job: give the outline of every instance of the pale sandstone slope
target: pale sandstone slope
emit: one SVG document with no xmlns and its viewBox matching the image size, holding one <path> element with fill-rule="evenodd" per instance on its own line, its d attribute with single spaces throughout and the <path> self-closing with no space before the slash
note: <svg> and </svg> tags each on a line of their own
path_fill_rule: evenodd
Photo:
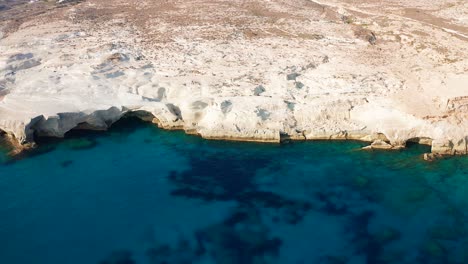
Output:
<svg viewBox="0 0 468 264">
<path fill-rule="evenodd" d="M 167 128 L 178 128 L 209 138 L 278 142 L 282 139 L 355 139 L 375 141 L 374 147 L 402 147 L 409 139 L 432 145 L 432 152 L 448 154 L 466 154 L 468 147 L 468 45 L 467 5 L 463 1 L 447 0 L 437 2 L 384 0 L 377 5 L 374 1 L 335 0 L 326 2 L 301 0 L 239 1 L 206 0 L 202 1 L 131 1 L 89 0 L 57 7 L 54 3 L 41 2 L 15 7 L 36 10 L 37 14 L 14 20 L 13 10 L 2 11 L 0 50 L 0 129 L 15 136 L 21 143 L 32 142 L 34 134 L 60 137 L 73 128 L 106 129 L 123 115 L 130 112 Z"/>
</svg>

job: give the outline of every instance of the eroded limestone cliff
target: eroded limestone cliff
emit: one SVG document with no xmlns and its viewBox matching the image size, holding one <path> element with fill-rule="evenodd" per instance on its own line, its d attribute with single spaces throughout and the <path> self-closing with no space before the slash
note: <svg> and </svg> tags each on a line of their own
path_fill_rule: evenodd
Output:
<svg viewBox="0 0 468 264">
<path fill-rule="evenodd" d="M 15 5 L 0 7 L 0 129 L 24 144 L 32 142 L 35 135 L 60 137 L 73 128 L 105 129 L 124 115 L 132 114 L 168 129 L 182 129 L 205 138 L 278 142 L 283 139 L 311 140 L 316 139 L 354 139 L 370 141 L 370 148 L 401 148 L 410 140 L 432 145 L 432 152 L 443 154 L 468 154 L 468 3 L 459 0 L 427 1 L 384 0 L 377 3 L 372 1 L 336 0 L 325 1 L 301 0 L 240 1 L 224 0 L 168 1 L 86 0 L 82 1 L 17 1 Z"/>
</svg>

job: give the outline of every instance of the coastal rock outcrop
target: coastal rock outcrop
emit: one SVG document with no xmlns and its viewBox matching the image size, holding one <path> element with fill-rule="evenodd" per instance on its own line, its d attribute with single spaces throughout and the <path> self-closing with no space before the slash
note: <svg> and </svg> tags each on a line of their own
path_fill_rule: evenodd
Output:
<svg viewBox="0 0 468 264">
<path fill-rule="evenodd" d="M 336 0 L 327 2 L 274 0 L 269 2 L 213 0 L 202 3 L 197 2 L 133 1 L 87 0 L 62 2 L 55 8 L 40 2 L 24 3 L 0 12 L 0 129 L 22 144 L 32 143 L 35 136 L 63 137 L 71 129 L 106 129 L 124 115 L 133 115 L 166 129 L 178 129 L 210 139 L 274 142 L 285 140 L 351 139 L 370 142 L 369 148 L 394 149 L 404 147 L 409 141 L 432 145 L 432 153 L 443 155 L 468 154 L 468 26 L 455 16 L 449 19 L 443 3 L 426 3 L 420 6 L 402 1 L 385 1 L 377 8 L 363 2 L 350 4 L 346 1 Z M 422 14 L 431 13 L 432 21 L 403 12 L 408 6 L 419 9 Z M 29 10 L 18 20 L 18 10 L 22 9 Z"/>
</svg>

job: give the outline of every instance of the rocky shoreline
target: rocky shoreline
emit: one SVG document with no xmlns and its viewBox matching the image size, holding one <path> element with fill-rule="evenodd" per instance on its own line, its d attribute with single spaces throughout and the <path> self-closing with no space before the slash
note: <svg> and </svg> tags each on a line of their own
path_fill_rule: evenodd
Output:
<svg viewBox="0 0 468 264">
<path fill-rule="evenodd" d="M 191 128 L 185 128 L 182 120 L 176 115 L 171 116 L 171 111 L 167 112 L 163 115 L 154 116 L 153 113 L 142 110 L 131 111 L 131 110 L 120 111 L 114 107 L 107 110 L 96 111 L 89 115 L 82 115 L 75 113 L 62 114 L 58 119 L 50 118 L 46 120 L 42 117 L 36 118 L 34 122 L 27 125 L 28 129 L 23 138 L 23 141 L 18 140 L 15 134 L 2 131 L 1 136 L 4 144 L 7 144 L 10 150 L 8 155 L 16 156 L 32 150 L 38 146 L 34 141 L 35 136 L 44 137 L 55 137 L 60 138 L 64 137 L 66 133 L 74 129 L 100 131 L 106 130 L 111 127 L 113 123 L 123 118 L 127 118 L 132 117 L 137 118 L 144 122 L 150 122 L 162 129 L 169 130 L 183 130 L 185 133 L 198 136 L 208 140 L 221 140 L 245 142 L 275 143 L 277 144 L 289 141 L 312 141 L 335 140 L 351 140 L 365 142 L 369 142 L 368 146 L 361 148 L 364 150 L 400 150 L 405 148 L 407 142 L 431 146 L 431 153 L 425 153 L 423 156 L 424 160 L 430 161 L 452 155 L 466 155 L 468 153 L 462 149 L 457 150 L 452 143 L 442 146 L 436 145 L 437 149 L 434 151 L 434 144 L 432 139 L 428 138 L 414 138 L 404 141 L 404 144 L 397 145 L 393 145 L 383 133 L 372 133 L 367 134 L 363 131 L 357 131 L 349 133 L 345 131 L 334 134 L 316 134 L 312 137 L 300 132 L 292 135 L 265 131 L 257 131 L 253 134 L 238 133 L 229 135 L 212 133 L 213 134 L 202 134 L 195 129 Z M 71 118 L 66 120 L 65 115 Z M 73 116 L 80 116 L 74 119 Z M 57 130 L 59 127 L 64 130 Z"/>
<path fill-rule="evenodd" d="M 167 129 L 177 129 L 209 139 L 268 142 L 278 143 L 285 140 L 357 140 L 369 142 L 367 149 L 402 149 L 409 142 L 431 145 L 431 154 L 426 155 L 426 160 L 443 155 L 468 155 L 468 38 L 468 23 L 459 11 L 468 9 L 463 3 L 453 3 L 449 0 L 420 4 L 401 1 L 384 1 L 378 7 L 367 1 L 351 4 L 344 0 L 334 0 L 329 2 L 273 0 L 267 6 L 261 1 L 230 1 L 216 0 L 187 2 L 86 0 L 82 1 L 39 1 L 12 6 L 0 11 L 0 130 L 7 134 L 17 152 L 34 144 L 34 136 L 62 137 L 72 129 L 105 130 L 125 115 L 133 115 Z"/>
</svg>

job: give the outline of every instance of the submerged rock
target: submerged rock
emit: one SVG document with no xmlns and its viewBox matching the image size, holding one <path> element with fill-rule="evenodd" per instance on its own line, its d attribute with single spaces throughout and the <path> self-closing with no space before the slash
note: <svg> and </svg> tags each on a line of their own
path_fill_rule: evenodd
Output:
<svg viewBox="0 0 468 264">
<path fill-rule="evenodd" d="M 65 168 L 71 166 L 69 165 L 73 164 L 73 161 L 71 160 L 66 160 L 61 162 L 60 161 L 60 165 Z"/>
<path fill-rule="evenodd" d="M 423 187 L 412 187 L 414 188 L 409 188 L 406 192 L 403 197 L 405 202 L 414 203 L 419 202 L 425 199 L 431 194 L 431 190 L 427 188 Z"/>
<path fill-rule="evenodd" d="M 456 240 L 465 237 L 466 231 L 462 227 L 456 226 L 435 226 L 428 230 L 430 236 L 435 239 L 450 240 Z"/>
<path fill-rule="evenodd" d="M 110 254 L 108 258 L 104 260 L 99 262 L 98 264 L 135 264 L 137 263 L 133 260 L 131 252 L 126 250 L 118 250 L 120 251 L 115 251 Z"/>
<path fill-rule="evenodd" d="M 356 176 L 353 181 L 356 186 L 360 188 L 364 188 L 369 186 L 370 181 L 367 177 L 361 176 Z"/>
<path fill-rule="evenodd" d="M 97 144 L 97 142 L 91 139 L 85 138 L 77 138 L 73 139 L 69 139 L 65 141 L 66 146 L 71 149 L 76 150 L 80 150 L 94 148 Z"/>
<path fill-rule="evenodd" d="M 427 255 L 434 260 L 439 259 L 444 259 L 446 256 L 447 251 L 446 249 L 439 241 L 435 240 L 428 240 L 424 245 L 422 249 L 422 252 Z"/>
<path fill-rule="evenodd" d="M 327 256 L 322 258 L 324 259 L 319 263 L 328 264 L 344 264 L 348 263 L 349 259 L 348 257 L 340 256 Z"/>
<path fill-rule="evenodd" d="M 382 244 L 386 244 L 395 240 L 401 239 L 400 238 L 401 234 L 398 230 L 391 227 L 388 227 L 381 229 L 374 233 L 373 236 L 373 237 L 377 243 Z"/>
</svg>

